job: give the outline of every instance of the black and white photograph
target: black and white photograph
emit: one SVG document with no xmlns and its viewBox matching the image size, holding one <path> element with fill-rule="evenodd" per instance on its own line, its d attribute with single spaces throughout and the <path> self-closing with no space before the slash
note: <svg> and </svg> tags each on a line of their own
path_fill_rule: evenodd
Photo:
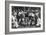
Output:
<svg viewBox="0 0 46 35">
<path fill-rule="evenodd" d="M 40 7 L 26 7 L 16 6 L 12 6 L 12 16 L 11 20 L 12 24 L 11 22 L 12 26 L 12 28 L 16 29 L 19 28 L 30 28 L 33 27 L 31 28 L 35 27 L 33 28 L 37 27 L 41 27 L 40 21 L 41 23 L 41 17 L 40 13 L 41 9 Z"/>
<path fill-rule="evenodd" d="M 10 4 L 9 7 L 9 28 L 10 32 L 19 31 L 33 31 L 38 30 L 38 31 L 43 29 L 43 6 L 41 5 L 33 5 L 29 4 L 31 5 L 25 4 Z"/>
</svg>

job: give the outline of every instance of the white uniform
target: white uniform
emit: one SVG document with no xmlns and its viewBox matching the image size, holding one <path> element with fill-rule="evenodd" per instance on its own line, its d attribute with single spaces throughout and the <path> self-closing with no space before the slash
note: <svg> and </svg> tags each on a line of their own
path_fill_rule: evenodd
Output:
<svg viewBox="0 0 46 35">
<path fill-rule="evenodd" d="M 12 15 L 14 26 L 14 27 L 18 27 L 19 26 L 17 22 L 17 19 L 13 16 Z M 16 20 L 16 21 L 15 22 L 15 20 Z"/>
<path fill-rule="evenodd" d="M 37 20 L 37 24 L 38 26 L 41 22 L 40 18 L 38 18 Z"/>
</svg>

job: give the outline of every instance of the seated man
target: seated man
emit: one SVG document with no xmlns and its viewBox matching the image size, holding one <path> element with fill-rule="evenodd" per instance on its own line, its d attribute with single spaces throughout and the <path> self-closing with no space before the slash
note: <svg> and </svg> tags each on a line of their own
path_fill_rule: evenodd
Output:
<svg viewBox="0 0 46 35">
<path fill-rule="evenodd" d="M 17 27 L 16 28 L 19 26 L 17 22 L 17 18 L 16 17 L 17 13 L 15 11 L 14 16 L 12 14 L 12 18 L 13 22 L 12 20 L 13 26 L 13 27 Z"/>
<path fill-rule="evenodd" d="M 35 13 L 29 13 L 28 17 L 29 15 L 29 20 L 31 20 L 30 25 L 32 26 L 34 24 L 32 24 L 34 20 L 35 15 L 33 14 Z"/>
</svg>

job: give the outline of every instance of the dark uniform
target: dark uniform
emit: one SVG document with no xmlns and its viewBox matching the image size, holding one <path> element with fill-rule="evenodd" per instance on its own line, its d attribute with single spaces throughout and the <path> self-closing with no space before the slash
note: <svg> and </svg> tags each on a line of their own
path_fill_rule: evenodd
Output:
<svg viewBox="0 0 46 35">
<path fill-rule="evenodd" d="M 37 20 L 38 18 L 35 14 L 35 24 L 34 25 L 38 24 L 37 23 Z"/>
</svg>

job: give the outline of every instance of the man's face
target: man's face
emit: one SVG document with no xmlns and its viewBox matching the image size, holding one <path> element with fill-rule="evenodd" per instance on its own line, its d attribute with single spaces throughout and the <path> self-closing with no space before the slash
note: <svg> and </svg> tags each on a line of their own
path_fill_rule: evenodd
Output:
<svg viewBox="0 0 46 35">
<path fill-rule="evenodd" d="M 36 13 L 37 17 L 39 13 Z"/>
<path fill-rule="evenodd" d="M 15 12 L 14 15 L 15 16 L 18 14 Z"/>
</svg>

